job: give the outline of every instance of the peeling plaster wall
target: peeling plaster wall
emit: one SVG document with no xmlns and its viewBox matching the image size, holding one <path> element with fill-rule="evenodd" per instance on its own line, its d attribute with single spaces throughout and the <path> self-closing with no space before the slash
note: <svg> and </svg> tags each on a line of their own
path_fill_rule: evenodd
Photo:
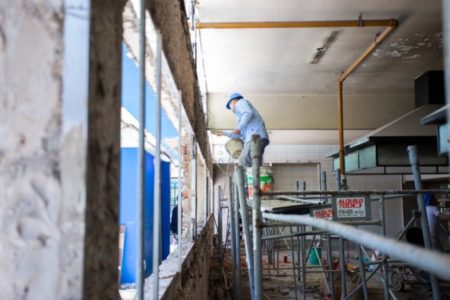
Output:
<svg viewBox="0 0 450 300">
<path fill-rule="evenodd" d="M 84 271 L 84 299 L 118 299 L 118 268 L 119 208 L 120 162 L 119 158 L 120 150 L 121 71 L 122 14 L 125 1 L 107 0 L 91 2 L 91 36 L 89 82 L 89 115 L 87 193 L 85 250 Z"/>
<path fill-rule="evenodd" d="M 62 0 L 45 0 L 41 1 L 0 1 L 0 119 L 2 123 L 0 130 L 0 267 L 2 273 L 0 287 L 2 299 L 62 299 L 66 293 L 61 286 L 66 286 L 60 272 L 66 262 L 61 258 L 69 254 L 61 246 L 62 227 L 61 216 L 64 205 L 61 200 L 62 190 L 61 165 L 60 167 L 62 66 L 63 25 Z"/>
<path fill-rule="evenodd" d="M 181 274 L 177 273 L 172 280 L 161 299 L 197 299 L 195 300 L 209 299 L 209 273 L 213 251 L 214 218 L 210 217 L 206 223 L 206 225 L 200 233 L 193 246 L 190 250 L 183 262 Z"/>
<path fill-rule="evenodd" d="M 197 77 L 191 49 L 189 30 L 187 25 L 186 14 L 183 2 L 178 0 L 156 0 L 147 2 L 151 16 L 156 28 L 160 29 L 163 39 L 163 48 L 175 81 L 178 87 L 182 92 L 182 98 L 185 111 L 191 124 L 202 153 L 205 158 L 209 169 L 212 174 L 212 156 L 209 148 L 208 137 L 206 133 L 206 128 L 205 116 L 201 103 Z"/>
</svg>

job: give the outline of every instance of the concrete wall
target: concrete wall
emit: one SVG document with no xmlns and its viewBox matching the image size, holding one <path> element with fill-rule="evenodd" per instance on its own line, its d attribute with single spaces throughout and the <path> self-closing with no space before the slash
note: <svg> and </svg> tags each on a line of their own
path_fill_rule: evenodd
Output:
<svg viewBox="0 0 450 300">
<path fill-rule="evenodd" d="M 209 274 L 211 262 L 211 258 L 213 249 L 214 219 L 210 217 L 204 228 L 198 236 L 198 238 L 184 260 L 182 266 L 182 272 L 175 275 L 163 296 L 162 299 L 197 299 L 195 300 L 209 299 Z"/>
<path fill-rule="evenodd" d="M 255 106 L 265 121 L 268 129 L 290 129 L 294 130 L 305 129 L 337 129 L 337 95 L 260 95 L 244 94 Z M 345 129 L 373 129 L 383 125 L 406 113 L 414 108 L 414 94 L 392 94 L 390 95 L 344 95 L 344 123 Z M 225 109 L 224 104 L 226 94 L 208 94 L 209 123 L 208 128 L 229 129 L 234 128 L 235 120 L 234 115 Z"/>
<path fill-rule="evenodd" d="M 121 38 L 122 28 L 121 15 L 124 1 L 92 1 L 91 34 L 86 32 L 86 43 L 91 40 L 89 74 L 81 73 L 83 81 L 69 82 L 69 73 L 62 73 L 67 66 L 64 56 L 68 49 L 63 49 L 64 32 L 63 1 L 34 1 L 1 2 L 0 8 L 0 118 L 3 123 L 0 129 L 0 207 L 0 268 L 5 275 L 0 282 L 1 299 L 117 299 L 117 290 L 119 175 Z M 71 103 L 65 93 L 71 85 L 77 90 L 85 89 L 87 94 Z M 71 7 L 71 14 L 82 20 L 88 12 L 85 7 Z M 76 61 L 80 58 L 83 45 L 79 45 L 75 57 L 67 57 Z"/>
<path fill-rule="evenodd" d="M 163 49 L 167 59 L 175 81 L 177 86 L 182 92 L 183 105 L 194 132 L 202 153 L 207 163 L 208 167 L 212 174 L 212 159 L 206 132 L 205 114 L 204 114 L 201 102 L 197 76 L 195 70 L 196 70 L 193 58 L 188 25 L 183 1 L 175 0 L 153 0 L 148 3 L 151 16 L 156 28 L 160 30 L 163 38 Z"/>
<path fill-rule="evenodd" d="M 64 219 L 65 213 L 70 212 L 64 190 L 65 178 L 70 174 L 76 183 L 78 179 L 78 171 L 85 169 L 82 163 L 70 172 L 61 164 L 61 158 L 64 153 L 64 143 L 79 138 L 81 131 L 75 131 L 63 137 L 62 128 L 62 80 L 63 20 L 62 1 L 54 0 L 37 1 L 0 1 L 0 119 L 2 123 L 0 130 L 0 269 L 2 273 L 0 287 L 2 299 L 62 299 L 74 295 L 72 291 L 81 288 L 80 279 L 68 282 L 62 271 L 70 268 L 71 263 L 64 257 L 72 257 L 76 264 L 81 262 L 76 256 L 82 251 L 71 252 L 68 245 L 64 245 L 65 239 L 64 234 L 68 220 Z M 70 223 L 78 229 L 79 224 Z M 78 154 L 82 156 L 85 152 L 81 150 Z M 72 271 L 77 274 L 78 267 Z"/>
<path fill-rule="evenodd" d="M 122 18 L 122 13 L 125 1 L 106 0 L 91 2 L 91 18 L 89 88 L 88 170 L 87 175 L 87 197 L 84 272 L 84 299 L 116 299 L 118 295 L 118 260 L 119 212 L 120 162 L 119 158 L 120 150 L 121 66 Z"/>
</svg>

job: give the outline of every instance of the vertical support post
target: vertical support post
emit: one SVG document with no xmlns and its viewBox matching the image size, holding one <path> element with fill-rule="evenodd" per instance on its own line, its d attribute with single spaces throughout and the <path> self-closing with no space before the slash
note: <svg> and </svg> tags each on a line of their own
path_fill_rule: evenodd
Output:
<svg viewBox="0 0 450 300">
<path fill-rule="evenodd" d="M 193 205 L 191 212 L 191 237 L 192 241 L 194 241 L 197 235 L 197 219 L 198 221 L 197 214 L 197 145 L 196 141 L 195 136 L 192 136 L 192 153 L 191 168 L 192 172 L 191 185 L 191 198 Z"/>
<path fill-rule="evenodd" d="M 301 266 L 301 255 L 300 253 L 301 249 L 301 245 L 300 236 L 297 236 L 297 258 L 298 270 L 297 275 L 298 273 L 298 278 L 300 278 Z M 296 228 L 297 233 L 300 233 L 300 226 L 297 226 Z"/>
<path fill-rule="evenodd" d="M 244 240 L 246 255 L 246 260 L 249 277 L 249 285 L 251 293 L 251 299 L 254 299 L 254 283 L 253 262 L 252 243 L 250 233 L 250 227 L 248 216 L 248 210 L 245 196 L 244 179 L 244 174 L 242 166 L 238 166 L 235 172 L 235 181 L 238 186 L 238 195 L 240 206 L 240 211 L 242 223 L 243 232 L 244 236 Z"/>
<path fill-rule="evenodd" d="M 235 299 L 240 300 L 241 292 L 241 277 L 240 250 L 240 242 L 239 219 L 239 211 L 238 188 L 237 184 L 233 184 L 234 190 L 234 195 L 233 200 L 234 204 L 234 208 L 233 215 L 234 213 L 235 231 L 235 251 L 236 257 L 235 255 L 236 261 L 236 288 L 235 286 L 236 295 Z"/>
<path fill-rule="evenodd" d="M 218 244 L 220 252 L 220 255 L 222 255 L 222 248 L 223 236 L 222 238 L 223 232 L 223 224 L 222 211 L 222 207 L 223 191 L 222 186 L 218 186 Z"/>
<path fill-rule="evenodd" d="M 367 300 L 369 299 L 367 285 L 366 277 L 365 273 L 363 256 L 362 245 L 358 245 L 359 254 L 360 266 L 360 271 L 363 289 L 363 291 L 364 299 Z"/>
<path fill-rule="evenodd" d="M 302 291 L 303 299 L 306 299 L 306 262 L 305 258 L 306 248 L 306 239 L 305 235 L 302 235 L 301 239 L 302 243 L 302 249 L 301 251 L 302 255 L 301 259 L 302 275 Z M 301 232 L 304 233 L 305 231 L 305 226 L 303 225 L 299 228 L 301 228 Z"/>
<path fill-rule="evenodd" d="M 344 178 L 345 174 L 345 159 L 344 154 L 345 156 L 344 147 L 344 124 L 343 117 L 344 119 L 343 106 L 343 83 L 340 78 L 338 81 L 338 119 L 339 141 L 339 167 L 340 173 Z"/>
<path fill-rule="evenodd" d="M 296 300 L 298 299 L 297 292 L 296 272 L 295 269 L 295 260 L 294 243 L 294 239 L 295 238 L 291 237 L 291 248 L 292 266 L 293 284 L 295 299 Z M 290 226 L 290 232 L 292 235 L 293 231 L 292 230 L 292 226 Z"/>
<path fill-rule="evenodd" d="M 141 300 L 144 298 L 144 293 L 143 286 L 144 280 L 143 271 L 144 249 L 144 212 L 145 190 L 145 120 L 145 41 L 145 0 L 140 0 L 139 41 L 139 58 L 140 62 L 139 67 L 139 79 L 140 83 L 139 100 L 139 120 L 138 153 L 138 172 L 137 183 L 138 187 L 137 196 L 137 229 L 138 233 L 137 244 L 136 267 L 136 282 L 137 292 L 136 299 Z"/>
<path fill-rule="evenodd" d="M 334 173 L 335 173 L 335 180 L 336 186 L 336 190 L 341 190 L 341 174 L 339 169 L 336 169 Z"/>
<path fill-rule="evenodd" d="M 180 272 L 180 277 L 182 274 L 181 270 L 182 266 L 182 208 L 182 180 L 181 182 L 182 174 L 183 159 L 182 142 L 182 93 L 179 89 L 178 94 L 179 103 L 178 112 L 178 132 L 179 136 L 178 141 L 179 156 L 178 177 L 178 201 L 177 212 L 178 216 L 177 221 L 177 230 L 178 238 L 177 242 L 178 252 L 178 272 Z"/>
<path fill-rule="evenodd" d="M 155 146 L 154 169 L 154 184 L 153 227 L 153 299 L 159 299 L 159 267 L 161 256 L 160 247 L 161 249 L 161 71 L 162 49 L 162 42 L 161 33 L 157 31 L 156 71 L 156 125 Z"/>
<path fill-rule="evenodd" d="M 237 257 L 236 250 L 236 236 L 235 232 L 236 232 L 234 217 L 235 217 L 234 210 L 234 199 L 233 195 L 234 187 L 233 182 L 231 176 L 229 179 L 229 211 L 230 227 L 231 249 L 232 271 L 232 278 L 234 294 L 234 298 L 235 300 L 238 296 L 239 291 L 237 289 L 237 274 L 236 255 Z"/>
<path fill-rule="evenodd" d="M 450 5 L 449 1 L 442 1 L 443 5 L 443 22 L 444 44 L 444 64 L 445 70 L 444 74 L 445 78 L 445 90 L 450 91 Z M 446 103 L 449 104 L 450 102 L 450 93 L 448 92 L 446 94 Z M 450 109 L 447 109 L 447 120 L 450 120 Z M 450 136 L 450 127 L 448 125 L 447 136 Z"/>
<path fill-rule="evenodd" d="M 418 209 L 421 214 L 420 220 L 425 247 L 428 249 L 432 249 L 430 233 L 424 201 L 423 194 L 418 194 L 417 199 Z M 412 170 L 415 187 L 416 190 L 421 190 L 422 188 L 420 169 L 420 164 L 416 145 L 412 145 L 407 147 L 410 162 Z M 435 275 L 429 274 L 432 288 L 433 296 L 434 300 L 441 299 L 440 294 L 440 289 L 438 280 Z"/>
<path fill-rule="evenodd" d="M 260 195 L 260 170 L 262 158 L 261 155 L 260 137 L 257 135 L 253 135 L 251 141 L 252 168 L 253 186 L 253 242 L 254 274 L 255 300 L 262 300 L 262 264 L 261 241 L 261 227 L 262 221 Z"/>
<path fill-rule="evenodd" d="M 326 235 L 327 239 L 327 250 L 328 268 L 329 272 L 328 276 L 330 283 L 329 285 L 331 290 L 331 299 L 334 300 L 335 298 L 335 287 L 334 276 L 332 251 L 331 236 L 332 235 L 328 234 Z"/>
<path fill-rule="evenodd" d="M 384 300 L 389 300 L 389 284 L 388 267 L 388 263 L 386 259 L 386 256 L 383 252 L 382 256 L 383 270 L 383 274 L 384 282 L 383 280 L 384 294 Z M 381 232 L 380 232 L 382 236 L 386 236 L 385 217 L 385 206 L 384 195 L 380 195 L 379 202 L 379 210 L 381 225 Z"/>
<path fill-rule="evenodd" d="M 205 204 L 205 227 L 208 220 L 209 210 L 210 192 L 210 181 L 206 171 L 206 179 L 205 177 L 206 183 L 206 192 L 205 197 L 206 195 Z"/>
<path fill-rule="evenodd" d="M 345 299 L 345 298 L 347 294 L 347 289 L 346 280 L 347 282 L 345 256 L 344 250 L 345 252 L 344 244 L 344 240 L 341 236 L 339 239 L 339 250 L 340 262 L 341 282 L 341 299 Z"/>
</svg>

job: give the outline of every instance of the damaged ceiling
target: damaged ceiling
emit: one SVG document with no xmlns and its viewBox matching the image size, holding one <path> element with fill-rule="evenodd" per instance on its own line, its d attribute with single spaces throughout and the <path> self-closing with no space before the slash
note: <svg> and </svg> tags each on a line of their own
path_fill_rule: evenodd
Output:
<svg viewBox="0 0 450 300">
<path fill-rule="evenodd" d="M 384 28 L 380 27 L 360 27 L 354 28 L 202 29 L 197 33 L 198 57 L 201 61 L 199 75 L 205 79 L 208 98 L 209 128 L 231 128 L 235 125 L 233 115 L 225 111 L 224 104 L 226 93 L 238 91 L 251 100 L 262 114 L 269 129 L 288 131 L 282 135 L 287 139 L 277 139 L 277 143 L 286 143 L 301 131 L 337 130 L 337 78 L 369 45 Z M 293 0 L 277 1 L 198 0 L 196 16 L 198 22 L 317 21 L 334 20 L 358 20 L 360 14 L 364 20 L 396 18 L 400 25 L 356 70 L 344 83 L 344 127 L 349 130 L 371 130 L 393 120 L 414 108 L 414 79 L 425 71 L 442 69 L 442 43 L 441 20 L 442 9 L 440 0 L 410 2 L 406 0 L 392 1 L 387 0 L 371 1 L 337 0 L 333 1 L 317 0 L 299 1 Z M 325 51 L 317 55 L 325 47 Z"/>
</svg>

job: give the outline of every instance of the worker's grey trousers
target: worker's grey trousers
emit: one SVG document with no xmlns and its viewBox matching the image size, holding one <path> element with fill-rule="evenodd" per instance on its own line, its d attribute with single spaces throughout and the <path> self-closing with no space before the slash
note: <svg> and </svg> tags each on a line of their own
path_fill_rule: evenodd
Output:
<svg viewBox="0 0 450 300">
<path fill-rule="evenodd" d="M 243 149 L 239 157 L 239 165 L 245 167 L 251 167 L 252 163 L 251 152 L 251 141 L 249 141 L 244 143 Z M 268 145 L 270 140 L 266 139 L 261 139 L 260 148 L 261 146 L 261 156 L 263 156 L 265 149 Z"/>
</svg>

